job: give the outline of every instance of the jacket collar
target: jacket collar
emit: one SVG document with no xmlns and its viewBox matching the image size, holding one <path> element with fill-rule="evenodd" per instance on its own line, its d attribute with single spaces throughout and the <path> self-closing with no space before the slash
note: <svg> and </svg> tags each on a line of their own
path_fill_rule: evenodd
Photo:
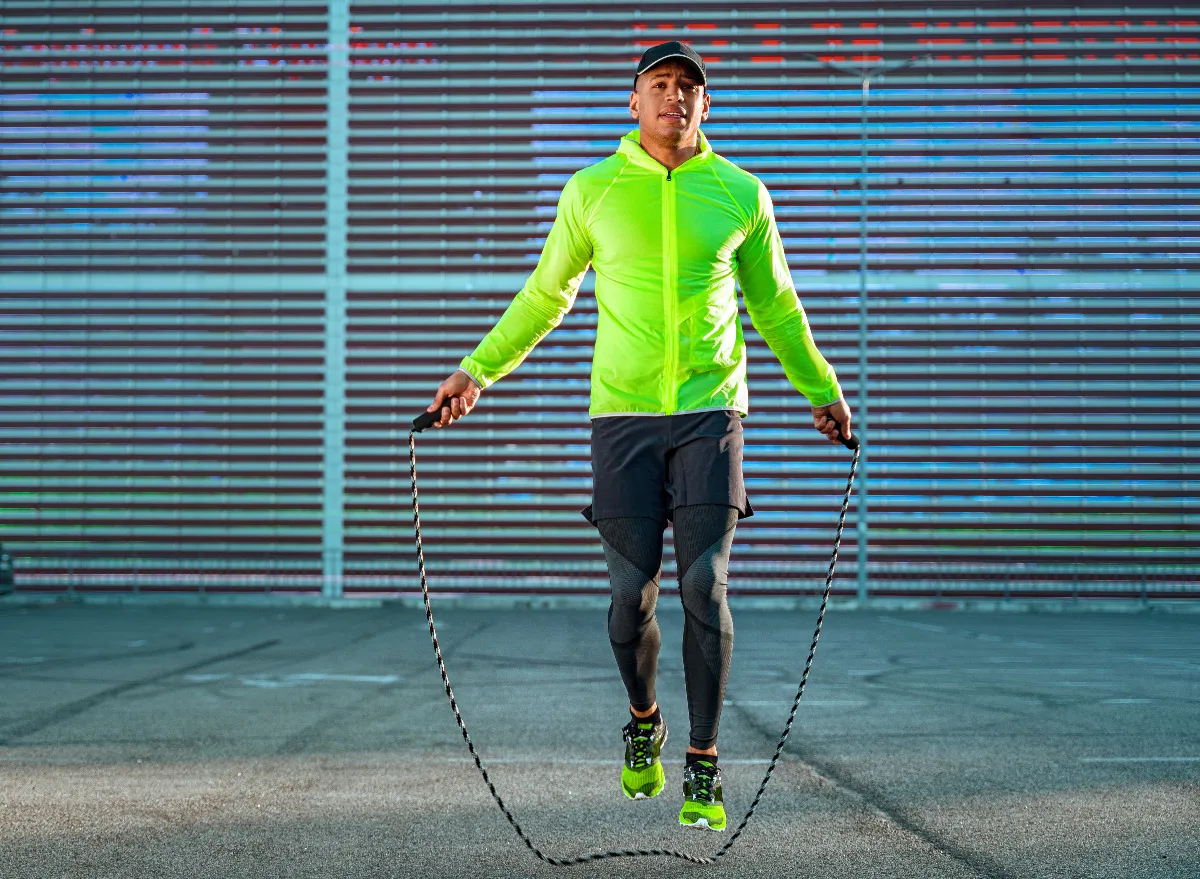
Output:
<svg viewBox="0 0 1200 879">
<path fill-rule="evenodd" d="M 651 170 L 655 170 L 665 176 L 667 172 L 666 167 L 648 153 L 640 144 L 640 130 L 634 129 L 623 137 L 619 143 L 618 152 L 624 154 L 634 163 Z M 697 138 L 700 151 L 675 169 L 675 173 L 687 169 L 694 164 L 705 162 L 714 154 L 710 145 L 702 131 L 697 131 Z"/>
</svg>

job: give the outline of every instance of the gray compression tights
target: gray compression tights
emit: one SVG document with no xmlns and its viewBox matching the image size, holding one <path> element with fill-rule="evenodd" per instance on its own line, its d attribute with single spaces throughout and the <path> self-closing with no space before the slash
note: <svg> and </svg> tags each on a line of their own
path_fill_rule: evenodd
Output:
<svg viewBox="0 0 1200 879">
<path fill-rule="evenodd" d="M 726 595 L 728 562 L 737 520 L 737 509 L 726 505 L 703 504 L 675 507 L 673 526 L 681 600 L 684 611 L 683 661 L 690 716 L 690 746 L 705 750 L 715 744 L 733 645 L 733 626 Z M 663 541 L 663 526 L 653 518 L 625 517 L 596 519 L 608 567 L 612 594 L 608 621 L 609 639 L 632 706 L 642 712 L 655 703 L 655 683 L 661 636 L 655 613 L 659 587 Z"/>
</svg>

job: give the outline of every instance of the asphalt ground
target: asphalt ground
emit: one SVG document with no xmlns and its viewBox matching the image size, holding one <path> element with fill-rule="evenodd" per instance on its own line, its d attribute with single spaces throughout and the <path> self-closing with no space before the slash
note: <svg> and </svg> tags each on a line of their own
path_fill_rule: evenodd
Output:
<svg viewBox="0 0 1200 879">
<path fill-rule="evenodd" d="M 1197 877 L 1200 864 L 1200 614 L 1020 613 L 833 611 L 828 617 L 792 737 L 757 814 L 736 847 L 715 868 L 652 857 L 557 869 L 538 862 L 509 828 L 469 759 L 442 689 L 421 611 L 409 607 L 356 610 L 62 605 L 23 608 L 0 604 L 0 877 L 516 877 L 579 876 L 892 877 Z M 675 598 L 663 597 L 659 698 L 672 733 L 666 749 L 667 790 L 651 802 L 627 802 L 617 786 L 625 696 L 607 643 L 604 610 L 446 610 L 437 616 L 451 679 L 474 740 L 501 793 L 538 844 L 557 857 L 613 848 L 675 848 L 711 854 L 727 836 L 677 826 L 687 716 L 680 658 L 681 617 Z M 720 742 L 727 808 L 734 823 L 747 807 L 778 739 L 811 638 L 813 612 L 735 609 L 736 640 Z"/>
</svg>

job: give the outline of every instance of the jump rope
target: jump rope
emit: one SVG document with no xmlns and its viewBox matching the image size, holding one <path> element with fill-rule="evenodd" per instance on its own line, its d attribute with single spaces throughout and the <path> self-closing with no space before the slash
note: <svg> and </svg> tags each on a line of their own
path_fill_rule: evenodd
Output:
<svg viewBox="0 0 1200 879">
<path fill-rule="evenodd" d="M 410 465 L 414 527 L 421 588 L 430 636 L 447 697 L 466 745 L 496 803 L 520 839 L 538 859 L 555 866 L 568 866 L 612 858 L 656 856 L 676 858 L 696 864 L 714 864 L 728 852 L 742 835 L 762 797 L 786 742 L 803 695 L 814 657 L 829 598 L 847 510 L 860 453 L 859 436 L 847 438 L 843 435 L 840 423 L 834 421 L 838 440 L 854 453 L 837 527 L 832 556 L 827 573 L 824 591 L 809 652 L 796 695 L 773 756 L 751 805 L 732 835 L 714 855 L 707 857 L 666 849 L 637 849 L 597 852 L 574 857 L 558 858 L 548 855 L 538 848 L 522 828 L 497 791 L 471 739 L 451 687 L 436 631 L 427 582 L 420 529 L 416 461 L 415 436 L 440 420 L 441 409 L 434 413 L 426 412 L 415 418 L 409 436 Z"/>
</svg>

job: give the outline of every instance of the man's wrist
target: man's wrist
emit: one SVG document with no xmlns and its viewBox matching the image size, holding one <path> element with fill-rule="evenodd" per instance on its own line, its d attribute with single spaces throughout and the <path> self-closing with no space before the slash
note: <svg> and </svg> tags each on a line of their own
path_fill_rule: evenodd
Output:
<svg viewBox="0 0 1200 879">
<path fill-rule="evenodd" d="M 460 366 L 456 371 L 463 374 L 475 384 L 477 389 L 482 389 L 482 383 L 466 370 Z"/>
</svg>

